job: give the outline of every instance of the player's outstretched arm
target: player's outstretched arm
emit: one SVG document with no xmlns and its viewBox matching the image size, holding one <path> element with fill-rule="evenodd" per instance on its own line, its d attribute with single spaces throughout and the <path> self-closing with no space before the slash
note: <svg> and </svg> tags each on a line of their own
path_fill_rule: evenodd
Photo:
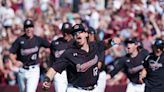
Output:
<svg viewBox="0 0 164 92">
<path fill-rule="evenodd" d="M 55 76 L 56 72 L 53 68 L 49 68 L 49 69 L 46 74 L 46 76 L 42 85 L 43 90 L 48 90 L 50 88 L 51 82 L 52 81 L 54 76 Z"/>
<path fill-rule="evenodd" d="M 147 74 L 146 69 L 143 69 L 140 73 L 139 79 L 141 83 L 144 83 L 144 78 L 145 78 Z"/>
<path fill-rule="evenodd" d="M 22 62 L 17 60 L 16 57 L 17 57 L 16 54 L 14 54 L 10 53 L 9 56 L 13 64 L 18 67 L 22 67 L 23 65 L 23 63 Z"/>
</svg>

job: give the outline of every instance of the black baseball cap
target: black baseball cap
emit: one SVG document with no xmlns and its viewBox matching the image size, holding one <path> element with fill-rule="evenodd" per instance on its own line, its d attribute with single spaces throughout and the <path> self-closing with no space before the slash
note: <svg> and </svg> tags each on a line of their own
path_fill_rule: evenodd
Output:
<svg viewBox="0 0 164 92">
<path fill-rule="evenodd" d="M 133 43 L 138 45 L 138 41 L 139 42 L 136 38 L 130 38 L 125 40 L 125 44 L 130 44 L 128 43 L 132 44 L 133 44 Z"/>
<path fill-rule="evenodd" d="M 153 45 L 157 47 L 164 47 L 164 40 L 160 39 L 156 39 Z"/>
<path fill-rule="evenodd" d="M 157 38 L 152 46 L 153 51 L 157 51 L 155 50 L 159 49 L 163 51 L 164 49 L 164 40 L 160 39 L 162 38 Z"/>
<path fill-rule="evenodd" d="M 78 32 L 86 32 L 84 26 L 81 24 L 75 24 L 72 28 L 71 34 L 74 35 Z"/>
<path fill-rule="evenodd" d="M 67 22 L 63 23 L 63 24 L 61 29 L 62 33 L 66 33 L 70 34 L 71 33 L 72 25 L 71 23 Z"/>
<path fill-rule="evenodd" d="M 30 19 L 26 19 L 24 22 L 24 28 L 33 27 L 34 27 L 34 24 L 32 20 Z"/>
<path fill-rule="evenodd" d="M 92 27 L 88 27 L 88 33 L 92 34 L 96 34 L 96 30 Z"/>
</svg>

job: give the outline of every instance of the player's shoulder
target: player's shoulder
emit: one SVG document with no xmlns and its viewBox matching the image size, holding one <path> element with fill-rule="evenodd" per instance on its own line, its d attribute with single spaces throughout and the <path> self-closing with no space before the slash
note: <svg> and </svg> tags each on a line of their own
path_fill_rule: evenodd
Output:
<svg viewBox="0 0 164 92">
<path fill-rule="evenodd" d="M 164 53 L 163 51 L 161 56 L 164 57 Z"/>
<path fill-rule="evenodd" d="M 161 55 L 161 59 L 164 60 L 164 51 Z"/>
<path fill-rule="evenodd" d="M 153 53 L 149 53 L 145 58 L 145 60 L 149 60 L 154 58 L 155 56 L 156 55 L 152 52 Z"/>
<path fill-rule="evenodd" d="M 123 64 L 129 63 L 130 61 L 130 59 L 128 57 L 124 56 L 122 57 L 120 57 L 116 59 L 116 63 Z"/>
<path fill-rule="evenodd" d="M 44 39 L 42 37 L 35 35 L 34 34 L 34 38 L 37 39 Z"/>
<path fill-rule="evenodd" d="M 97 45 L 97 42 L 95 41 L 91 42 L 88 43 L 92 45 Z"/>
<path fill-rule="evenodd" d="M 72 53 L 77 51 L 77 48 L 73 47 L 69 48 L 67 48 L 66 51 L 68 53 Z"/>
<path fill-rule="evenodd" d="M 131 58 L 127 55 L 126 55 L 122 57 L 120 57 L 120 58 L 121 61 L 125 61 Z"/>
<path fill-rule="evenodd" d="M 55 46 L 56 45 L 58 45 L 60 41 L 56 40 L 54 40 L 50 43 Z"/>
<path fill-rule="evenodd" d="M 119 59 L 122 61 L 127 61 L 131 59 L 130 54 L 127 54 Z"/>
<path fill-rule="evenodd" d="M 14 41 L 18 41 L 17 42 L 24 40 L 22 39 L 25 39 L 25 34 L 20 36 Z"/>
<path fill-rule="evenodd" d="M 141 49 L 140 53 L 143 55 L 149 55 L 149 54 L 148 50 L 144 49 Z"/>
<path fill-rule="evenodd" d="M 99 45 L 103 45 L 104 43 L 104 41 L 95 41 L 95 43 Z"/>
<path fill-rule="evenodd" d="M 148 55 L 152 57 L 156 55 L 154 53 L 150 53 L 150 54 Z"/>
<path fill-rule="evenodd" d="M 34 34 L 34 39 L 39 43 L 46 43 L 47 46 L 47 43 L 49 47 L 50 43 L 49 42 L 46 38 L 35 35 Z"/>
<path fill-rule="evenodd" d="M 57 39 L 52 41 L 51 44 L 54 46 L 60 45 L 62 43 L 66 43 L 66 39 L 65 41 L 64 38 L 61 37 Z"/>
<path fill-rule="evenodd" d="M 47 40 L 45 38 L 40 36 L 34 35 L 34 38 L 38 40 L 42 40 L 40 41 Z"/>
<path fill-rule="evenodd" d="M 21 35 L 16 39 L 20 39 L 28 37 L 24 34 L 22 35 Z"/>
<path fill-rule="evenodd" d="M 92 47 L 96 49 L 98 49 L 99 44 L 95 41 L 96 42 L 91 42 L 89 43 L 90 47 Z"/>
<path fill-rule="evenodd" d="M 78 53 L 79 52 L 79 48 L 75 45 L 75 42 L 73 45 L 68 48 L 65 49 L 65 53 L 68 55 L 72 54 L 73 53 Z"/>
<path fill-rule="evenodd" d="M 67 48 L 66 50 L 65 48 L 63 55 L 62 53 L 62 57 L 67 58 L 71 58 L 69 57 L 73 56 L 73 53 L 77 53 L 76 49 L 72 48 Z"/>
<path fill-rule="evenodd" d="M 60 41 L 65 42 L 66 40 L 62 37 L 58 37 L 60 38 L 56 39 L 56 41 Z"/>
</svg>

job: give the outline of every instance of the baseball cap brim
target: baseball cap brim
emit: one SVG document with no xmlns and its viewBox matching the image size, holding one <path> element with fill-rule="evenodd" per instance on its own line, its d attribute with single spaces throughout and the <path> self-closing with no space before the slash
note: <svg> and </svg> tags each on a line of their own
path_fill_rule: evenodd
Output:
<svg viewBox="0 0 164 92">
<path fill-rule="evenodd" d="M 79 32 L 85 32 L 85 30 L 81 29 L 77 29 L 73 31 L 72 30 L 71 34 L 74 35 Z"/>
<path fill-rule="evenodd" d="M 73 35 L 77 33 L 78 32 L 86 32 L 82 24 L 77 24 L 73 26 L 72 29 L 71 34 Z"/>
<path fill-rule="evenodd" d="M 128 43 L 132 44 L 135 43 L 133 44 L 138 44 L 138 41 L 135 39 L 128 39 L 124 42 L 127 44 L 130 44 Z"/>
<path fill-rule="evenodd" d="M 24 28 L 34 27 L 34 25 L 25 25 Z"/>
<path fill-rule="evenodd" d="M 96 34 L 96 32 L 94 28 L 93 27 L 89 27 L 88 30 L 89 33 L 92 34 Z"/>
</svg>

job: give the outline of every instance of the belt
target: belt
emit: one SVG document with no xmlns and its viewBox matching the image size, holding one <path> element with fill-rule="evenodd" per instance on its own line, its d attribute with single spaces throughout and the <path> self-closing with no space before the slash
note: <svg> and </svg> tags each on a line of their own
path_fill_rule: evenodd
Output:
<svg viewBox="0 0 164 92">
<path fill-rule="evenodd" d="M 92 86 L 84 87 L 72 86 L 78 89 L 86 90 L 90 91 L 94 89 L 97 85 Z"/>
<path fill-rule="evenodd" d="M 23 66 L 23 68 L 27 70 L 35 68 L 37 65 L 32 65 L 28 66 Z"/>
</svg>

